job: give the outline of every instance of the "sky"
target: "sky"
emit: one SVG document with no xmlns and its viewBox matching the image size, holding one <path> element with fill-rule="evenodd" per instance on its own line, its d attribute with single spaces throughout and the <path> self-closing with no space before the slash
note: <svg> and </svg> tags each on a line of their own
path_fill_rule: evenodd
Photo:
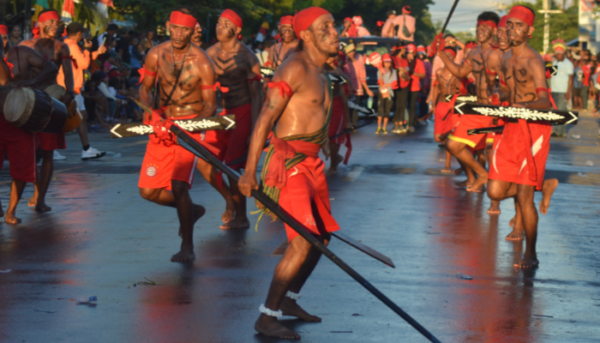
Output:
<svg viewBox="0 0 600 343">
<path fill-rule="evenodd" d="M 484 11 L 497 11 L 498 8 L 496 4 L 510 4 L 514 2 L 511 0 L 497 0 L 493 1 L 487 0 L 460 0 L 449 24 L 448 29 L 453 32 L 468 31 L 473 32 L 475 28 L 477 15 Z M 455 0 L 434 0 L 435 4 L 430 6 L 430 12 L 434 23 L 440 20 L 444 22 Z M 567 6 L 570 6 L 573 0 L 567 0 Z M 501 15 L 507 14 L 504 12 L 500 12 Z M 536 0 L 529 0 L 529 2 L 533 2 Z M 558 1 L 562 4 L 562 0 Z M 513 1 L 518 3 L 518 0 Z"/>
</svg>

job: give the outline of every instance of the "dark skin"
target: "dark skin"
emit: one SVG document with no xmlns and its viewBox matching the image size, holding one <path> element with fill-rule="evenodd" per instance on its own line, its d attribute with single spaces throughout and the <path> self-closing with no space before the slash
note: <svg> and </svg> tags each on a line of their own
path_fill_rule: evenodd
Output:
<svg viewBox="0 0 600 343">
<path fill-rule="evenodd" d="M 506 82 L 506 86 L 500 85 L 500 94 L 511 103 L 511 106 L 535 109 L 547 109 L 551 108 L 548 92 L 544 91 L 536 92 L 537 88 L 546 88 L 545 66 L 542 57 L 528 45 L 528 40 L 534 29 L 519 19 L 509 18 L 507 24 L 507 30 L 512 49 L 506 52 L 502 59 L 500 77 Z M 540 263 L 537 259 L 536 249 L 538 214 L 533 201 L 535 186 L 511 183 L 498 180 L 490 180 L 488 187 L 488 196 L 493 200 L 500 201 L 508 197 L 516 197 L 516 205 L 520 213 L 520 221 L 525 232 L 526 244 L 526 250 L 523 258 L 515 267 L 524 269 L 535 268 Z M 542 192 L 548 202 L 544 202 L 544 212 L 549 205 L 551 196 L 557 185 L 549 185 L 545 183 Z"/>
<path fill-rule="evenodd" d="M 290 97 L 282 97 L 276 88 L 270 89 L 252 135 L 247 165 L 244 175 L 239 179 L 239 188 L 245 196 L 251 196 L 251 191 L 259 189 L 256 175 L 257 165 L 262 153 L 264 144 L 273 125 L 277 122 L 275 133 L 277 137 L 284 137 L 293 135 L 313 133 L 321 129 L 325 123 L 331 100 L 329 94 L 327 77 L 324 71 L 324 66 L 328 58 L 338 53 L 339 40 L 332 15 L 323 15 L 316 19 L 308 30 L 300 32 L 300 37 L 305 43 L 302 51 L 291 56 L 280 66 L 274 76 L 273 82 L 285 81 L 295 93 Z M 265 304 L 266 308 L 275 311 L 281 309 L 284 314 L 296 316 L 306 321 L 319 322 L 320 318 L 310 315 L 298 306 L 295 301 L 284 297 L 287 291 L 299 293 L 302 287 L 319 260 L 321 253 L 317 251 L 303 237 L 299 236 L 293 239 L 281 260 L 276 268 Z M 299 339 L 300 335 L 282 326 L 276 318 L 261 314 L 255 324 L 255 329 L 261 334 L 282 339 Z M 329 235 L 317 237 L 326 245 L 329 241 Z M 324 144 L 324 152 L 328 157 L 328 144 Z"/>
<path fill-rule="evenodd" d="M 229 92 L 222 93 L 223 107 L 227 109 L 232 109 L 250 103 L 252 104 L 252 122 L 254 123 L 260 111 L 262 86 L 261 82 L 251 81 L 256 75 L 260 75 L 260 62 L 254 53 L 240 42 L 237 37 L 241 31 L 240 27 L 235 26 L 229 19 L 219 18 L 216 27 L 216 34 L 218 42 L 207 50 L 207 52 L 214 64 L 218 82 L 225 87 L 229 87 Z M 226 223 L 221 226 L 221 229 L 244 229 L 249 228 L 250 224 L 247 217 L 246 200 L 238 188 L 234 179 L 229 179 L 229 190 L 220 189 L 216 183 L 216 171 L 213 166 L 202 160 L 198 160 L 197 168 L 201 173 L 225 198 L 227 207 L 222 219 Z M 248 80 L 241 83 L 240 80 Z"/>
<path fill-rule="evenodd" d="M 345 129 L 352 129 L 352 126 L 348 104 L 347 96 L 345 91 L 345 87 L 343 87 L 338 83 L 332 83 L 333 89 L 333 97 L 341 97 L 343 105 L 344 111 L 345 124 L 344 125 Z M 337 170 L 338 165 L 342 162 L 344 158 L 339 154 L 340 146 L 339 144 L 335 144 L 331 140 L 329 146 L 332 158 L 331 159 L 331 164 L 329 170 L 330 173 L 334 173 L 338 171 Z M 349 82 L 347 77 L 339 67 L 334 64 L 334 62 L 336 59 L 340 60 L 336 57 L 330 57 L 327 62 L 325 68 L 327 72 L 346 78 L 347 82 Z"/>
<path fill-rule="evenodd" d="M 32 49 L 27 47 L 11 47 L 8 51 L 6 60 L 14 65 L 11 77 L 11 70 L 4 61 L 4 51 L 0 52 L 0 81 L 0 85 L 5 85 L 19 87 L 31 87 L 43 82 L 47 79 L 55 79 L 59 69 L 52 63 L 47 63 L 46 59 Z M 5 214 L 0 203 L 0 217 L 5 216 L 5 222 L 9 224 L 16 224 L 21 223 L 21 219 L 16 217 L 16 208 L 21 198 L 26 182 L 13 178 L 10 195 L 9 205 Z M 31 73 L 32 69 L 42 70 L 34 77 L 31 77 Z M 6 41 L 2 40 L 3 45 L 6 45 Z"/>
<path fill-rule="evenodd" d="M 40 33 L 40 37 L 20 42 L 20 45 L 28 47 L 33 49 L 42 56 L 47 56 L 58 68 L 62 67 L 64 72 L 66 90 L 66 94 L 59 100 L 68 107 L 73 100 L 72 96 L 74 89 L 73 74 L 71 60 L 62 57 L 70 57 L 69 47 L 64 43 L 56 39 L 58 29 L 59 21 L 55 19 L 50 19 L 43 22 L 39 23 Z M 54 152 L 50 151 L 42 150 L 42 164 L 40 172 L 36 181 L 34 194 L 32 198 L 29 202 L 29 206 L 35 206 L 35 210 L 42 212 L 50 211 L 51 207 L 47 206 L 45 202 L 45 197 L 53 174 L 54 166 L 53 160 Z M 57 84 L 56 78 L 51 79 L 46 79 L 36 86 L 40 89 L 45 89 L 50 86 Z M 33 73 L 36 72 L 34 67 Z"/>
<path fill-rule="evenodd" d="M 478 102 L 486 104 L 489 103 L 484 62 L 493 50 L 491 46 L 494 42 L 494 36 L 497 30 L 487 25 L 478 25 L 476 33 L 479 45 L 470 51 L 466 58 L 469 63 L 458 65 L 442 51 L 437 52 L 446 67 L 452 74 L 458 78 L 467 77 L 471 72 L 475 78 L 475 82 L 477 91 Z M 458 159 L 462 166 L 466 168 L 467 179 L 466 183 L 468 192 L 482 192 L 488 179 L 488 174 L 484 167 L 480 164 L 466 148 L 466 143 L 455 141 L 450 139 L 447 144 L 447 149 L 452 155 Z M 477 175 L 477 179 L 474 178 L 473 172 Z"/>
<path fill-rule="evenodd" d="M 193 28 L 170 23 L 169 28 L 171 40 L 155 47 L 149 51 L 145 61 L 146 68 L 151 72 L 157 73 L 160 89 L 160 106 L 167 106 L 165 113 L 167 117 L 172 118 L 193 115 L 203 118 L 214 115 L 216 108 L 216 92 L 212 89 L 206 89 L 202 90 L 201 86 L 214 85 L 214 69 L 209 57 L 202 49 L 191 43 Z M 180 224 L 180 234 L 182 241 L 180 252 L 172 256 L 171 261 L 178 262 L 191 261 L 195 259 L 193 248 L 193 231 L 195 222 L 204 215 L 205 211 L 204 207 L 192 203 L 189 193 L 187 181 L 172 180 L 172 191 L 161 188 L 154 189 L 146 188 L 140 188 L 140 194 L 143 198 L 161 205 L 176 208 Z M 152 108 L 155 78 L 147 75 L 144 79 L 139 91 L 140 101 Z M 171 99 L 167 104 L 168 96 L 174 87 L 176 88 Z M 182 70 L 178 83 L 175 84 L 178 71 Z"/>
<path fill-rule="evenodd" d="M 273 68 L 277 68 L 288 56 L 296 51 L 298 45 L 298 41 L 295 36 L 292 25 L 279 25 L 279 32 L 283 41 L 272 46 L 269 52 L 269 60 L 271 61 Z"/>
</svg>

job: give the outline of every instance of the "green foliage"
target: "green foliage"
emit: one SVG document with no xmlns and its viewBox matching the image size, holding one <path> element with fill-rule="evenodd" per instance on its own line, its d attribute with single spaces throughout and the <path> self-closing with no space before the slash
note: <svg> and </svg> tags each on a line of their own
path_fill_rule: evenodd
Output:
<svg viewBox="0 0 600 343">
<path fill-rule="evenodd" d="M 577 3 L 568 8 L 562 13 L 550 15 L 550 50 L 551 48 L 551 42 L 556 39 L 560 38 L 567 42 L 578 37 L 579 31 L 578 24 L 578 15 L 579 11 Z M 530 46 L 536 50 L 541 52 L 543 49 L 544 27 L 544 14 L 537 12 L 543 9 L 543 4 L 542 0 L 537 0 L 535 4 L 526 2 L 520 4 L 531 8 L 535 11 L 536 15 L 534 23 L 535 30 L 529 42 Z M 554 2 L 551 2 L 552 6 L 551 9 L 554 10 L 559 9 Z M 506 11 L 510 11 L 511 5 Z M 513 5 L 519 5 L 517 2 Z"/>
</svg>

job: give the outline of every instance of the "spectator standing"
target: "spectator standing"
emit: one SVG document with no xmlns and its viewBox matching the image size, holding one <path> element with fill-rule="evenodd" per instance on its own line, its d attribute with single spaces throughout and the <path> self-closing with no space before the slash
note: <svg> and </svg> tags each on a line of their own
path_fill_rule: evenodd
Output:
<svg viewBox="0 0 600 343">
<path fill-rule="evenodd" d="M 394 31 L 394 27 L 393 23 L 397 15 L 395 10 L 390 10 L 386 12 L 387 16 L 387 19 L 384 24 L 382 28 L 381 36 L 383 37 L 387 37 L 392 38 L 396 36 L 396 34 Z"/>
<path fill-rule="evenodd" d="M 84 40 L 84 51 L 82 51 L 78 44 L 82 41 L 85 29 L 81 23 L 73 22 L 67 26 L 67 33 L 68 37 L 64 39 L 64 42 L 69 48 L 72 60 L 72 67 L 75 98 L 76 106 L 82 117 L 82 121 L 77 129 L 82 145 L 82 160 L 88 160 L 102 157 L 105 153 L 98 150 L 90 146 L 88 136 L 88 130 L 87 126 L 88 116 L 81 91 L 84 83 L 84 72 L 89 67 L 91 60 L 96 58 L 97 56 L 105 51 L 105 47 L 101 46 L 98 51 L 91 53 L 92 41 Z M 65 77 L 62 65 L 57 76 L 57 83 L 66 88 L 64 79 Z"/>
<path fill-rule="evenodd" d="M 392 48 L 393 59 L 395 68 L 398 73 L 399 86 L 395 93 L 395 108 L 393 121 L 395 125 L 391 133 L 401 134 L 406 133 L 407 129 L 405 128 L 406 120 L 405 116 L 410 88 L 410 77 L 408 73 L 409 64 L 406 58 L 406 47 L 399 43 Z"/>
<path fill-rule="evenodd" d="M 370 32 L 364 27 L 363 26 L 362 27 L 363 23 L 362 17 L 358 16 L 354 16 L 352 19 L 353 24 L 356 29 L 357 34 L 356 32 L 357 37 L 361 37 L 370 36 Z"/>
<path fill-rule="evenodd" d="M 153 48 L 156 44 L 154 41 L 154 32 L 152 31 L 148 31 L 145 36 L 141 41 L 140 43 L 145 51 L 146 52 Z"/>
<path fill-rule="evenodd" d="M 353 22 L 352 18 L 346 17 L 343 21 L 343 29 L 341 33 L 340 34 L 341 37 L 357 37 L 357 30 Z"/>
<path fill-rule="evenodd" d="M 582 104 L 582 109 L 587 111 L 588 107 L 588 100 L 590 95 L 593 91 L 593 87 L 590 87 L 590 77 L 591 79 L 593 65 L 589 51 L 583 49 L 582 54 L 582 58 L 583 62 L 581 68 L 583 72 L 583 76 L 581 92 Z"/>
<path fill-rule="evenodd" d="M 409 115 L 407 125 L 407 131 L 410 133 L 414 132 L 414 127 L 417 121 L 416 114 L 417 97 L 420 93 L 420 80 L 426 76 L 426 71 L 423 63 L 416 55 L 416 46 L 413 44 L 408 44 L 407 49 L 407 57 L 406 59 L 408 63 L 408 74 L 410 78 L 409 107 Z"/>
<path fill-rule="evenodd" d="M 23 40 L 21 27 L 19 25 L 15 25 L 12 29 L 8 41 L 8 47 L 18 46 L 21 41 Z"/>
<path fill-rule="evenodd" d="M 377 73 L 379 86 L 378 107 L 378 128 L 375 134 L 382 134 L 387 135 L 388 133 L 386 128 L 389 120 L 389 116 L 393 105 L 393 99 L 394 93 L 398 88 L 398 73 L 393 67 L 393 62 L 391 56 L 387 53 L 382 56 L 383 68 L 379 69 Z M 381 126 L 383 121 L 383 127 Z"/>
<path fill-rule="evenodd" d="M 574 69 L 573 92 L 573 108 L 576 110 L 582 110 L 582 100 L 581 93 L 582 95 L 583 77 L 583 71 L 581 67 L 581 61 L 579 56 L 574 56 L 573 62 L 574 64 Z"/>
<path fill-rule="evenodd" d="M 365 93 L 369 97 L 373 97 L 374 93 L 368 88 L 364 56 L 356 53 L 356 49 L 354 44 L 350 42 L 344 49 L 347 55 L 349 63 L 346 64 L 344 71 L 351 79 L 353 84 L 353 91 L 357 98 L 355 100 L 357 104 L 362 106 L 366 98 Z M 358 122 L 358 111 L 354 110 L 352 114 L 352 123 L 355 127 Z"/>
<path fill-rule="evenodd" d="M 419 99 L 419 119 L 423 119 L 429 112 L 428 101 L 432 80 L 432 66 L 431 62 L 427 58 L 427 54 L 425 46 L 417 46 L 417 56 L 423 63 L 425 70 L 425 77 L 420 80 L 420 90 L 421 88 Z"/>
<path fill-rule="evenodd" d="M 555 103 L 558 110 L 567 110 L 567 103 L 571 97 L 571 91 L 573 86 L 574 70 L 572 62 L 565 58 L 565 52 L 566 46 L 561 38 L 553 42 L 553 47 L 555 59 L 553 64 L 557 69 L 557 74 L 551 77 L 551 95 Z M 552 136 L 565 137 L 567 130 L 566 125 L 553 126 L 552 132 Z"/>
<path fill-rule="evenodd" d="M 392 27 L 394 30 L 396 26 L 398 26 L 397 33 L 397 38 L 398 38 L 406 42 L 414 42 L 414 35 L 416 27 L 416 21 L 414 17 L 410 15 L 411 13 L 411 6 L 404 6 L 402 9 L 402 15 L 396 16 L 392 22 Z"/>
</svg>

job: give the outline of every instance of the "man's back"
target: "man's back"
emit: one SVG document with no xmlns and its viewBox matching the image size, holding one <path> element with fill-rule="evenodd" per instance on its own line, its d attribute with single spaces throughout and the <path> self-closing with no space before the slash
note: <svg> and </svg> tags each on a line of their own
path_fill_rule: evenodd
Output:
<svg viewBox="0 0 600 343">
<path fill-rule="evenodd" d="M 414 35 L 416 22 L 415 18 L 409 15 L 403 14 L 405 15 L 399 15 L 394 19 L 393 26 L 398 26 L 398 30 L 397 37 L 400 39 L 413 42 L 414 40 Z M 411 35 L 405 35 L 403 28 L 404 25 L 406 25 L 406 28 Z"/>
</svg>

